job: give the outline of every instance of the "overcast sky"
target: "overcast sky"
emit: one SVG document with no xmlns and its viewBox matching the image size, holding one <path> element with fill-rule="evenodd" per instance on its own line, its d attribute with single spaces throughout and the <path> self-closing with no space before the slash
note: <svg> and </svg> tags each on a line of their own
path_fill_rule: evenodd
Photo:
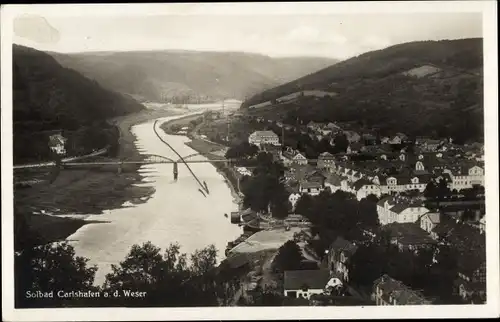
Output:
<svg viewBox="0 0 500 322">
<path fill-rule="evenodd" d="M 273 56 L 319 56 L 343 59 L 368 51 L 383 48 L 400 43 L 419 40 L 431 40 L 482 37 L 482 21 L 480 13 L 459 13 L 332 14 L 328 13 L 320 14 L 236 14 L 198 13 L 189 14 L 165 14 L 154 16 L 108 16 L 98 15 L 48 16 L 24 15 L 14 20 L 14 42 L 43 50 L 62 52 L 148 50 L 155 49 L 174 49 L 224 51 L 241 51 L 257 53 Z"/>
</svg>

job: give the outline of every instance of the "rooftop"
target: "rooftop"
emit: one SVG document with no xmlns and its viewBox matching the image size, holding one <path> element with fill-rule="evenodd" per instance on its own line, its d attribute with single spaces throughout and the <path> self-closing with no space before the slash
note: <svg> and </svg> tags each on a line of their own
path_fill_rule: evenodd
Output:
<svg viewBox="0 0 500 322">
<path fill-rule="evenodd" d="M 332 251 L 340 250 L 345 251 L 348 253 L 353 254 L 355 253 L 358 247 L 353 243 L 348 241 L 341 237 L 337 237 L 337 239 L 331 244 L 330 249 Z"/>
<path fill-rule="evenodd" d="M 374 287 L 378 287 L 382 290 L 383 294 L 382 296 L 388 303 L 391 297 L 396 300 L 397 304 L 400 305 L 427 304 L 431 304 L 431 301 L 427 300 L 423 295 L 416 291 L 411 289 L 400 281 L 396 280 L 392 278 L 386 274 L 382 276 L 374 282 Z"/>
<path fill-rule="evenodd" d="M 267 130 L 263 131 L 255 131 L 252 135 L 264 137 L 276 136 L 277 138 L 277 133 L 276 135 L 273 131 Z"/>
<path fill-rule="evenodd" d="M 382 229 L 389 232 L 392 239 L 397 239 L 398 243 L 405 245 L 413 245 L 432 244 L 436 243 L 435 240 L 430 237 L 427 232 L 420 228 L 419 224 L 413 223 L 390 223 L 392 224 L 385 225 Z"/>
</svg>

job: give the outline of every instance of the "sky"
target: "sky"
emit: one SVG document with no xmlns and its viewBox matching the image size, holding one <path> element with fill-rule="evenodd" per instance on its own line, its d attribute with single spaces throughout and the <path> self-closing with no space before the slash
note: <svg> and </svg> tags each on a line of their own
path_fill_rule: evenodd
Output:
<svg viewBox="0 0 500 322">
<path fill-rule="evenodd" d="M 261 9 L 244 12 L 240 11 L 233 13 L 201 10 L 170 13 L 146 14 L 141 13 L 124 15 L 80 14 L 76 11 L 70 11 L 66 14 L 48 15 L 25 14 L 17 16 L 14 20 L 14 42 L 42 50 L 64 52 L 156 50 L 173 49 L 208 51 L 240 51 L 258 53 L 275 57 L 290 56 L 314 56 L 344 59 L 369 51 L 380 49 L 400 43 L 421 40 L 434 40 L 482 37 L 482 17 L 480 13 L 459 12 L 409 13 L 337 13 L 327 10 L 314 13 L 295 11 L 288 14 L 282 12 L 265 12 Z"/>
</svg>

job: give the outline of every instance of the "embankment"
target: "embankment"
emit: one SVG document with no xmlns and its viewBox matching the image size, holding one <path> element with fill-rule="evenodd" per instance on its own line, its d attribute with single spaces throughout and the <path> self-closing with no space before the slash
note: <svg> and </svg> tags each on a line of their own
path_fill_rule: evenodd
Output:
<svg viewBox="0 0 500 322">
<path fill-rule="evenodd" d="M 191 131 L 185 135 L 192 140 L 186 143 L 185 144 L 197 152 L 204 156 L 209 160 L 218 159 L 222 156 L 217 156 L 211 153 L 228 147 L 226 147 L 220 144 L 208 141 L 199 137 L 196 132 L 199 127 L 199 125 L 189 130 Z M 220 162 L 212 162 L 212 164 L 223 176 L 226 180 L 226 182 L 231 190 L 231 193 L 236 203 L 239 203 L 241 199 L 237 176 L 233 168 L 228 163 Z M 161 125 L 161 129 L 166 133 L 170 135 L 177 135 L 176 131 L 172 131 L 172 127 L 181 127 L 189 126 L 192 121 L 199 118 L 201 114 L 195 114 L 167 122 L 166 122 Z"/>
</svg>

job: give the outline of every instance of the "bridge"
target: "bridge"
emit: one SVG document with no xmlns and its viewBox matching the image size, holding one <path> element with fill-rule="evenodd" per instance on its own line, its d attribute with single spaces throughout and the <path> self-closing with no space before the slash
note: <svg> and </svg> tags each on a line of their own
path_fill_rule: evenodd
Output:
<svg viewBox="0 0 500 322">
<path fill-rule="evenodd" d="M 136 165 L 161 164 L 173 164 L 173 172 L 174 180 L 178 179 L 178 163 L 183 163 L 200 186 L 199 191 L 205 196 L 210 193 L 206 182 L 202 183 L 189 166 L 189 164 L 202 163 L 227 163 L 236 161 L 236 159 L 227 159 L 219 155 L 208 153 L 211 159 L 199 160 L 191 159 L 196 156 L 208 156 L 201 153 L 196 153 L 183 157 L 167 142 L 160 135 L 157 130 L 157 121 L 154 122 L 153 129 L 158 139 L 170 148 L 177 156 L 177 160 L 164 156 L 152 154 L 147 154 L 134 158 L 117 159 L 109 158 L 89 160 L 93 157 L 99 157 L 107 152 L 107 148 L 99 150 L 87 155 L 78 157 L 69 157 L 53 161 L 21 165 L 15 165 L 14 169 L 40 168 L 47 167 L 54 167 L 55 169 L 51 182 L 53 182 L 59 173 L 59 169 L 63 168 L 89 166 L 96 166 L 115 165 L 119 166 L 120 173 L 123 165 L 131 164 Z"/>
</svg>

